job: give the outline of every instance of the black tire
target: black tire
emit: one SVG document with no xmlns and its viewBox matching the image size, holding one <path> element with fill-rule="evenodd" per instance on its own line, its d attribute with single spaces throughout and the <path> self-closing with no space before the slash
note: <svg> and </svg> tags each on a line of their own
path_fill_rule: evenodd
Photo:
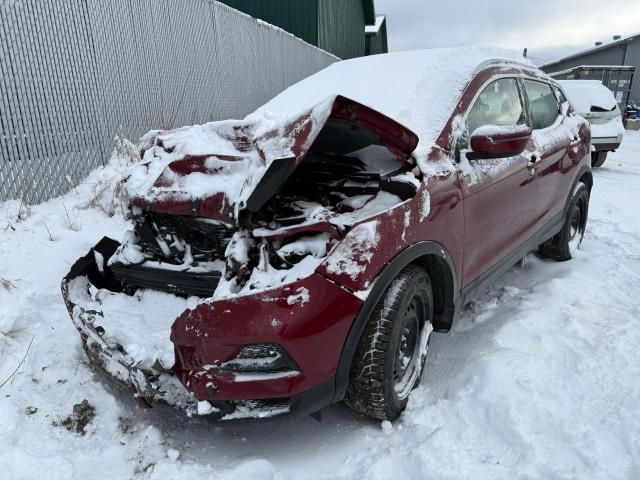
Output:
<svg viewBox="0 0 640 480">
<path fill-rule="evenodd" d="M 592 167 L 597 168 L 601 167 L 603 165 L 607 158 L 608 152 L 604 151 L 600 151 L 602 152 L 593 152 L 591 153 L 592 157 Z"/>
<path fill-rule="evenodd" d="M 409 394 L 419 382 L 426 357 L 428 337 L 433 317 L 433 297 L 430 279 L 425 270 L 411 264 L 399 273 L 378 303 L 365 328 L 353 360 L 350 372 L 350 379 L 345 401 L 351 408 L 379 420 L 394 420 L 403 412 L 407 405 Z"/>
<path fill-rule="evenodd" d="M 589 193 L 588 189 L 584 183 L 580 182 L 575 188 L 567 209 L 565 213 L 564 223 L 561 231 L 556 235 L 544 243 L 539 248 L 539 256 L 557 261 L 566 261 L 572 259 L 572 250 L 578 248 L 582 241 L 587 223 L 589 202 Z"/>
</svg>

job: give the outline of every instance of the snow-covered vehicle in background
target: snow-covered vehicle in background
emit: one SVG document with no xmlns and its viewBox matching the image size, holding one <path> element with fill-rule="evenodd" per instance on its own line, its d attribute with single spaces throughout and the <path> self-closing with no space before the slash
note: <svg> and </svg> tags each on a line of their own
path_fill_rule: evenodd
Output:
<svg viewBox="0 0 640 480">
<path fill-rule="evenodd" d="M 559 85 L 532 65 L 495 57 L 495 52 L 468 48 L 405 52 L 340 62 L 293 86 L 244 120 L 220 122 L 149 134 L 141 140 L 139 159 L 123 181 L 131 226 L 122 243 L 105 238 L 74 265 L 62 283 L 63 295 L 91 362 L 147 403 L 166 402 L 191 414 L 222 421 L 310 413 L 344 399 L 351 407 L 378 419 L 399 417 L 422 374 L 430 333 L 449 331 L 457 309 L 531 250 L 558 261 L 570 259 L 585 230 L 591 185 L 589 124 L 562 100 Z"/>
<path fill-rule="evenodd" d="M 592 167 L 601 167 L 606 160 L 608 152 L 616 151 L 622 142 L 625 130 L 621 111 L 613 94 L 602 82 L 595 80 L 558 80 L 566 93 L 568 99 L 578 113 L 590 122 L 591 127 Z"/>
</svg>

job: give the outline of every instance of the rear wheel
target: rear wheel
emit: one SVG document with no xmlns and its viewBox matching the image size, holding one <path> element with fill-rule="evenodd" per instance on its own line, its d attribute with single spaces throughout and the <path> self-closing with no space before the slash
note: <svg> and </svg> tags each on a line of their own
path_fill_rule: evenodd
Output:
<svg viewBox="0 0 640 480">
<path fill-rule="evenodd" d="M 584 183 L 580 182 L 575 189 L 566 212 L 562 229 L 559 233 L 544 243 L 539 248 L 539 254 L 543 257 L 558 261 L 566 261 L 571 259 L 573 254 L 579 247 L 582 241 L 584 234 L 588 215 L 589 197 L 589 193 L 588 189 Z"/>
<path fill-rule="evenodd" d="M 604 151 L 602 152 L 592 152 L 592 167 L 598 168 L 602 166 L 606 160 L 607 158 L 608 152 Z"/>
<path fill-rule="evenodd" d="M 431 283 L 428 275 L 424 269 L 410 265 L 397 276 L 378 303 L 366 326 L 354 357 L 350 373 L 350 380 L 345 400 L 350 407 L 367 415 L 380 420 L 392 420 L 398 417 L 406 407 L 409 395 L 420 380 L 426 355 L 429 335 L 432 329 L 433 304 Z"/>
</svg>

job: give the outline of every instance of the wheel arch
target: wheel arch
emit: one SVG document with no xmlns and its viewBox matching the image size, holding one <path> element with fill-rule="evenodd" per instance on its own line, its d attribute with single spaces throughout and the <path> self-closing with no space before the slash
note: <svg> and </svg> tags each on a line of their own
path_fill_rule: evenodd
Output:
<svg viewBox="0 0 640 480">
<path fill-rule="evenodd" d="M 593 175 L 590 169 L 583 169 L 585 170 L 581 171 L 579 176 L 578 177 L 578 182 L 582 182 L 586 185 L 589 192 L 590 194 L 593 186 Z M 575 189 L 575 184 L 574 187 Z"/>
<path fill-rule="evenodd" d="M 570 205 L 572 198 L 577 187 L 580 183 L 584 183 L 587 189 L 589 196 L 590 197 L 593 186 L 593 176 L 592 172 L 590 168 L 585 166 L 579 173 L 576 177 L 573 184 L 569 195 L 567 199 L 563 218 L 566 217 L 567 211 Z M 589 206 L 587 202 L 587 210 L 584 217 L 581 221 L 581 228 L 583 232 L 586 230 L 587 219 L 588 215 L 588 208 Z"/>
<path fill-rule="evenodd" d="M 407 248 L 394 257 L 385 268 L 377 277 L 370 293 L 358 312 L 350 329 L 343 347 L 336 373 L 336 387 L 333 402 L 341 401 L 344 397 L 349 381 L 350 368 L 361 337 L 367 322 L 376 305 L 396 276 L 408 265 L 415 264 L 425 269 L 430 277 L 433 291 L 434 307 L 434 330 L 442 332 L 448 331 L 451 327 L 460 292 L 457 280 L 455 265 L 449 252 L 439 243 L 431 241 L 424 241 L 415 244 Z"/>
</svg>

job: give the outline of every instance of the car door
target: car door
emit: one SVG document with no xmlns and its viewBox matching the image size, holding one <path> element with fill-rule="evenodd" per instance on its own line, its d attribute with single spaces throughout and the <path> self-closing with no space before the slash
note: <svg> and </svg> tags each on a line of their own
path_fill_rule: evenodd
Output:
<svg viewBox="0 0 640 480">
<path fill-rule="evenodd" d="M 572 127 L 573 123 L 568 116 L 568 108 L 562 106 L 563 100 L 550 84 L 541 80 L 524 78 L 522 82 L 528 101 L 532 131 L 531 143 L 528 149 L 532 151 L 533 159 L 535 166 L 531 173 L 535 174 L 535 180 L 540 193 L 537 200 L 539 207 L 537 225 L 539 230 L 561 212 L 564 207 L 566 199 L 566 192 L 572 179 L 570 173 L 574 160 L 573 151 L 580 146 L 581 139 L 577 130 Z"/>
<path fill-rule="evenodd" d="M 464 219 L 465 223 L 463 269 L 463 286 L 467 286 L 500 265 L 513 252 L 534 232 L 535 217 L 538 213 L 537 199 L 538 195 L 530 168 L 531 152 L 526 151 L 519 155 L 507 158 L 473 159 L 468 149 L 461 151 L 459 175 L 464 201 Z M 476 128 L 488 125 L 513 126 L 528 123 L 528 117 L 521 85 L 516 78 L 507 77 L 493 80 L 482 89 L 468 111 L 466 118 L 467 140 Z"/>
</svg>

